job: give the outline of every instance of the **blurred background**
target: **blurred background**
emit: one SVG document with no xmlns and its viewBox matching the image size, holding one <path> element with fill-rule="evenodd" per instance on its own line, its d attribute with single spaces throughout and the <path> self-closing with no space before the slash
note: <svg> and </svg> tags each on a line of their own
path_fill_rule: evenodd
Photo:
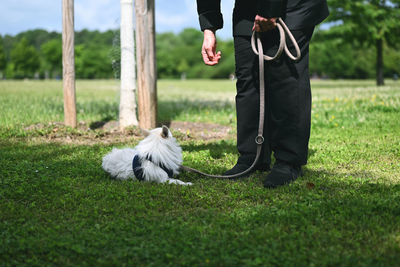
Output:
<svg viewBox="0 0 400 267">
<path fill-rule="evenodd" d="M 330 17 L 316 29 L 310 49 L 310 74 L 315 79 L 375 79 L 380 83 L 377 73 L 383 73 L 383 77 L 397 80 L 400 72 L 400 20 L 399 1 L 366 0 L 344 1 L 328 0 L 331 11 Z M 61 19 L 61 0 L 57 1 L 40 0 L 36 1 L 20 0 L 2 0 L 2 7 L 0 11 L 0 79 L 62 79 Z M 159 78 L 185 79 L 196 78 L 215 78 L 226 79 L 234 77 L 234 64 L 233 41 L 231 36 L 233 0 L 222 0 L 222 12 L 224 16 L 224 28 L 217 32 L 219 49 L 224 54 L 220 64 L 214 68 L 205 67 L 202 62 L 200 52 L 203 34 L 199 31 L 195 0 L 156 0 L 156 23 L 157 69 Z M 80 79 L 111 79 L 119 77 L 120 54 L 119 41 L 120 1 L 104 0 L 75 0 L 75 35 L 76 77 Z"/>
</svg>

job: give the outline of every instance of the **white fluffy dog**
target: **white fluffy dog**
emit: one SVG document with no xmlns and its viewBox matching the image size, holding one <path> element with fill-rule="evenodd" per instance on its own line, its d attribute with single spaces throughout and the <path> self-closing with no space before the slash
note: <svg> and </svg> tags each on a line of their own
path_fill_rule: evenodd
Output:
<svg viewBox="0 0 400 267">
<path fill-rule="evenodd" d="M 145 181 L 163 183 L 168 182 L 168 183 L 184 185 L 192 185 L 192 183 L 186 183 L 177 179 L 172 179 L 173 176 L 178 174 L 180 166 L 182 163 L 182 150 L 174 137 L 166 126 L 162 126 L 161 128 L 157 128 L 150 131 L 145 131 L 146 138 L 141 141 L 135 148 L 129 148 L 119 149 L 115 148 L 109 153 L 103 157 L 102 165 L 103 169 L 116 179 L 125 180 L 130 178 Z"/>
</svg>

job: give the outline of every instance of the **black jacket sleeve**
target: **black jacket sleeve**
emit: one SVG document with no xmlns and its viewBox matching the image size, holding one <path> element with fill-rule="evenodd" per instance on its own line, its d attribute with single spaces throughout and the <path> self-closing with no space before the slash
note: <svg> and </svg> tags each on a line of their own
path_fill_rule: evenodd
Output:
<svg viewBox="0 0 400 267">
<path fill-rule="evenodd" d="M 214 30 L 221 29 L 223 26 L 223 18 L 221 12 L 220 3 L 221 5 L 221 0 L 197 0 L 197 9 L 199 17 L 200 27 L 203 32 L 205 29 L 209 29 Z"/>
<path fill-rule="evenodd" d="M 266 18 L 270 18 L 283 17 L 285 13 L 287 0 L 257 0 L 257 14 L 261 16 Z"/>
</svg>

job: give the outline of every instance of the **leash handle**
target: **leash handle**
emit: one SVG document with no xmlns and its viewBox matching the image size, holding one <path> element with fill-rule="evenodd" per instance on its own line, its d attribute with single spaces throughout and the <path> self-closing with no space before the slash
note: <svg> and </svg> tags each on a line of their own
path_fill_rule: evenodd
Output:
<svg viewBox="0 0 400 267">
<path fill-rule="evenodd" d="M 287 26 L 281 18 L 278 18 L 276 26 L 277 26 L 280 36 L 280 42 L 279 47 L 276 54 L 273 56 L 263 55 L 264 60 L 268 61 L 272 61 L 275 60 L 280 57 L 284 50 L 288 57 L 294 61 L 296 61 L 300 59 L 301 55 L 300 49 L 293 35 Z M 256 38 L 258 40 L 260 39 L 257 32 L 253 32 L 251 39 L 251 44 L 253 52 L 257 55 L 259 55 L 259 51 L 256 47 L 255 42 Z M 296 52 L 296 56 L 292 55 L 287 46 L 286 40 L 286 36 L 288 36 L 290 40 L 293 44 L 295 48 Z M 260 45 L 257 46 L 260 47 Z"/>
</svg>

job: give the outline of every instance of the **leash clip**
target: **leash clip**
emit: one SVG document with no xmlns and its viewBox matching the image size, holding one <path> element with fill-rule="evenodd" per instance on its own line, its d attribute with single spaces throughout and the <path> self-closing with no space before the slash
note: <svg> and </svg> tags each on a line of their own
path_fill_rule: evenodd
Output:
<svg viewBox="0 0 400 267">
<path fill-rule="evenodd" d="M 262 135 L 258 135 L 257 137 L 256 135 L 255 141 L 257 145 L 260 145 L 264 143 L 264 137 Z"/>
</svg>

